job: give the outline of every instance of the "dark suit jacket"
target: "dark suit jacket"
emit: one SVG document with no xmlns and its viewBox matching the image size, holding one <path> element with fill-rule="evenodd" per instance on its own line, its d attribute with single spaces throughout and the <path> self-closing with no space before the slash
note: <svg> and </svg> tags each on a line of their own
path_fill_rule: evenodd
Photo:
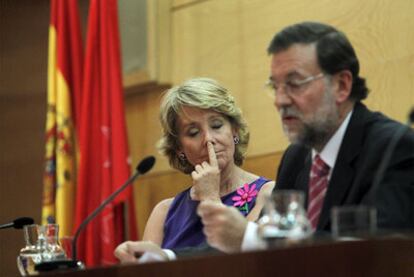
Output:
<svg viewBox="0 0 414 277">
<path fill-rule="evenodd" d="M 414 132 L 406 126 L 390 119 L 379 113 L 370 112 L 362 103 L 356 103 L 347 129 L 345 133 L 329 183 L 317 230 L 330 230 L 330 211 L 333 206 L 337 206 L 361 204 L 374 206 L 377 208 L 378 226 L 383 228 L 402 229 L 410 228 L 414 230 Z M 311 162 L 311 149 L 298 145 L 291 145 L 285 152 L 278 170 L 276 189 L 295 189 L 304 191 L 306 196 L 305 206 L 307 206 L 308 185 Z M 406 129 L 404 136 L 400 139 L 391 157 L 390 162 L 381 181 L 377 187 L 373 187 L 373 180 L 388 144 L 395 133 L 402 128 Z"/>
</svg>

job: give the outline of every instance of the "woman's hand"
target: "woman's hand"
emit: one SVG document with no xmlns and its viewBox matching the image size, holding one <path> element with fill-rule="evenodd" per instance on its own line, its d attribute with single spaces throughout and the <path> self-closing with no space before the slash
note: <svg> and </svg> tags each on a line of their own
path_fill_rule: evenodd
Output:
<svg viewBox="0 0 414 277">
<path fill-rule="evenodd" d="M 218 165 L 217 159 L 212 142 L 208 142 L 207 146 L 209 157 L 209 162 L 205 161 L 200 165 L 196 165 L 194 170 L 191 174 L 193 181 L 193 186 L 191 189 L 190 194 L 192 199 L 201 201 L 208 200 L 216 202 L 221 202 L 220 197 L 220 171 Z"/>
<path fill-rule="evenodd" d="M 159 258 L 156 260 L 168 260 L 166 253 L 156 244 L 150 241 L 125 241 L 116 247 L 114 254 L 120 261 L 122 264 L 127 263 L 138 263 L 140 258 L 144 253 L 148 253 L 155 254 Z"/>
</svg>

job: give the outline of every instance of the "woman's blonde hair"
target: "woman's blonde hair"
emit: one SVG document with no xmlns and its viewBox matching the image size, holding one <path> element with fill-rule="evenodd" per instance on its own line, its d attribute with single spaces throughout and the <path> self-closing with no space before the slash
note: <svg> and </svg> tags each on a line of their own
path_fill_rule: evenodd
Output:
<svg viewBox="0 0 414 277">
<path fill-rule="evenodd" d="M 234 161 L 236 165 L 240 166 L 244 160 L 249 140 L 249 132 L 240 110 L 235 104 L 234 98 L 229 93 L 229 92 L 216 81 L 208 78 L 195 78 L 184 82 L 181 86 L 177 86 L 170 89 L 164 94 L 161 104 L 160 111 L 160 119 L 163 133 L 161 138 L 158 143 L 158 148 L 162 154 L 166 155 L 171 166 L 187 174 L 192 172 L 195 168 L 185 159 L 180 159 L 177 154 L 177 150 L 181 148 L 178 138 L 178 130 L 177 121 L 180 113 L 183 106 L 192 107 L 208 110 L 213 110 L 225 116 L 230 122 L 232 126 L 236 131 L 239 141 L 235 146 Z"/>
</svg>

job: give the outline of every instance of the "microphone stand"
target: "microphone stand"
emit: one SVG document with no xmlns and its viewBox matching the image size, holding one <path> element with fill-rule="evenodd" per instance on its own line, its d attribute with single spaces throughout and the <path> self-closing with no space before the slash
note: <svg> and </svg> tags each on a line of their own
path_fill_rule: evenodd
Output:
<svg viewBox="0 0 414 277">
<path fill-rule="evenodd" d="M 390 161 L 392 155 L 399 141 L 402 137 L 407 132 L 411 129 L 410 126 L 414 121 L 414 107 L 408 116 L 408 120 L 406 124 L 401 126 L 393 135 L 390 142 L 388 144 L 383 156 L 383 158 L 376 172 L 375 176 L 373 180 L 373 188 L 372 193 L 375 193 L 375 191 L 380 184 L 383 178 Z"/>
<path fill-rule="evenodd" d="M 113 193 L 98 206 L 81 224 L 78 228 L 74 236 L 74 238 L 72 242 L 72 260 L 76 262 L 77 256 L 77 241 L 80 234 L 83 230 L 93 218 L 95 218 L 106 206 L 108 204 L 119 194 L 137 178 L 141 173 L 137 171 L 134 175 L 127 180 L 122 186 Z"/>
<path fill-rule="evenodd" d="M 373 202 L 372 204 L 376 207 L 377 197 L 377 192 L 380 186 L 391 160 L 393 154 L 399 142 L 405 134 L 411 130 L 411 126 L 414 122 L 414 107 L 409 114 L 408 118 L 407 123 L 401 126 L 392 136 L 389 143 L 385 149 L 383 157 L 375 173 L 369 195 Z"/>
</svg>

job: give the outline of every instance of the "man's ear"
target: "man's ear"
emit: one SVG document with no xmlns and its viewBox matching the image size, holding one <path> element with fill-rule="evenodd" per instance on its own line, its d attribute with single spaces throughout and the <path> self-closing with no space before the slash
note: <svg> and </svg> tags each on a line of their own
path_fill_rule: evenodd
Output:
<svg viewBox="0 0 414 277">
<path fill-rule="evenodd" d="M 333 76 L 335 84 L 336 84 L 335 89 L 336 104 L 341 104 L 349 99 L 350 95 L 351 95 L 353 79 L 352 74 L 349 70 L 344 70 L 337 73 Z"/>
</svg>

